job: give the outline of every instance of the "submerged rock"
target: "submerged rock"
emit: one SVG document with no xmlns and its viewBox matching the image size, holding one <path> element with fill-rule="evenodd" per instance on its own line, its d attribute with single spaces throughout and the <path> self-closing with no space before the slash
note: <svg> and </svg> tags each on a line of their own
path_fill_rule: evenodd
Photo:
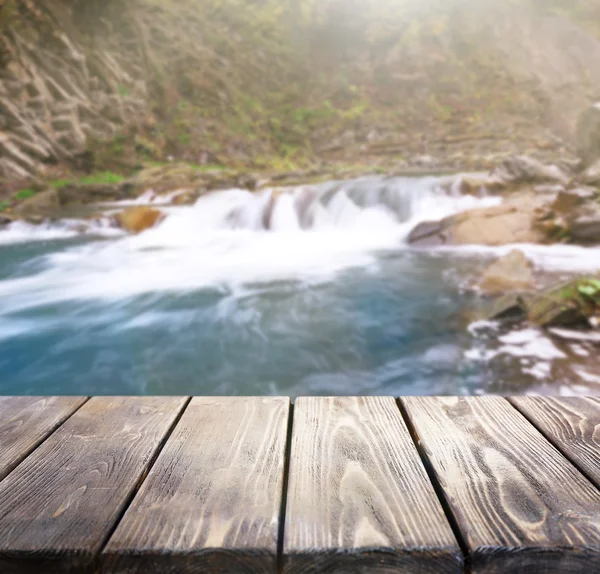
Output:
<svg viewBox="0 0 600 574">
<path fill-rule="evenodd" d="M 135 206 L 127 209 L 115 215 L 115 219 L 118 225 L 123 229 L 131 233 L 139 233 L 153 227 L 164 218 L 164 214 L 158 210 L 145 206 Z"/>
<path fill-rule="evenodd" d="M 485 270 L 477 285 L 482 292 L 488 295 L 495 295 L 511 291 L 523 290 L 533 288 L 535 283 L 532 266 L 521 250 L 512 250 L 511 252 L 493 263 Z"/>
<path fill-rule="evenodd" d="M 581 115 L 578 121 L 576 133 L 577 146 L 579 155 L 581 158 L 585 167 L 589 166 L 600 159 L 600 103 L 595 103 L 584 111 Z"/>
</svg>

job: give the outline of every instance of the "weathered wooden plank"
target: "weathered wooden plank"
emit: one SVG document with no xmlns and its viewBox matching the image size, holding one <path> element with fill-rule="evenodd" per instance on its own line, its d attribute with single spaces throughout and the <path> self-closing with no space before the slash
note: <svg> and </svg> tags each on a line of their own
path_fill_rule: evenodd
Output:
<svg viewBox="0 0 600 574">
<path fill-rule="evenodd" d="M 467 398 L 442 398 L 429 397 L 401 399 L 454 515 L 469 550 L 473 573 L 498 574 L 514 574 L 528 572 L 543 572 L 547 574 L 572 574 L 584 572 L 600 572 L 600 492 L 589 482 L 516 410 L 504 399 L 497 397 Z"/>
<path fill-rule="evenodd" d="M 593 481 L 600 489 L 600 398 L 570 397 L 516 397 L 509 399 L 555 446 Z"/>
<path fill-rule="evenodd" d="M 151 462 L 155 453 L 186 402 L 184 398 L 127 397 L 92 398 L 0 483 L 0 573 L 56 572 L 86 572 L 91 569 L 94 556 L 99 552 Z"/>
<path fill-rule="evenodd" d="M 284 572 L 291 574 L 322 572 L 341 574 L 370 572 L 416 574 L 441 574 L 462 572 L 462 555 L 396 404 L 392 397 L 348 397 L 344 398 L 298 398 L 295 405 L 284 540 Z"/>
<path fill-rule="evenodd" d="M 247 574 L 276 573 L 277 539 L 282 500 L 286 439 L 290 400 L 286 398 L 233 398 L 194 398 L 188 407 L 137 496 L 104 551 L 103 571 L 113 573 L 187 573 L 210 574 L 216 573 Z"/>
<path fill-rule="evenodd" d="M 0 481 L 10 472 L 49 435 L 57 428 L 75 411 L 85 402 L 86 397 L 18 397 L 0 397 Z"/>
</svg>

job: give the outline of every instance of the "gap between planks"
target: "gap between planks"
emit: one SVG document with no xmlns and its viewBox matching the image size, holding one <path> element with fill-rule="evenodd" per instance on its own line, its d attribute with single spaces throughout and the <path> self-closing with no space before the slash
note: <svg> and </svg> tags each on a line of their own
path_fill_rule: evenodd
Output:
<svg viewBox="0 0 600 574">
<path fill-rule="evenodd" d="M 600 480 L 590 469 L 586 467 L 585 463 L 578 458 L 576 454 L 571 451 L 568 446 L 551 434 L 550 429 L 545 429 L 542 423 L 535 418 L 522 403 L 520 399 L 529 397 L 506 397 L 507 400 L 545 439 L 559 451 L 561 455 L 565 458 L 591 483 L 600 491 Z M 567 397 L 566 400 L 570 399 L 578 399 L 587 400 L 589 397 Z M 541 397 L 530 397 L 532 398 L 543 398 Z M 583 436 L 581 440 L 585 440 Z"/>
<path fill-rule="evenodd" d="M 436 475 L 432 464 L 419 439 L 418 433 L 401 398 L 396 398 L 396 404 L 407 427 L 412 440 L 416 448 L 429 479 L 433 486 L 435 493 L 439 500 L 446 517 L 463 555 L 463 573 L 468 574 L 471 572 L 471 557 L 465 540 L 457 519 L 452 509 L 444 492 L 443 488 Z"/>
<path fill-rule="evenodd" d="M 294 412 L 294 402 L 290 400 L 288 414 L 288 418 L 287 431 L 284 455 L 284 464 L 283 475 L 282 494 L 279 518 L 277 548 L 277 574 L 283 574 L 284 568 L 284 558 L 283 549 L 284 545 L 285 525 L 289 479 L 290 460 L 291 454 L 293 426 Z"/>
<path fill-rule="evenodd" d="M 119 525 L 125 514 L 128 510 L 158 458 L 188 407 L 193 397 L 189 396 L 185 400 L 184 404 L 180 411 L 176 416 L 168 430 L 156 449 L 146 469 L 139 478 L 129 497 L 124 504 L 122 509 L 118 514 L 115 523 L 104 539 L 96 556 L 100 556 Z"/>
<path fill-rule="evenodd" d="M 0 467 L 0 482 L 8 478 L 10 474 L 16 470 L 18 466 L 30 456 L 35 453 L 35 451 L 55 433 L 92 398 L 89 396 L 80 397 L 81 403 L 64 416 L 55 422 L 53 426 L 46 431 L 42 431 L 38 439 L 10 463 L 8 470 L 4 470 Z M 45 397 L 53 399 L 56 397 Z"/>
</svg>

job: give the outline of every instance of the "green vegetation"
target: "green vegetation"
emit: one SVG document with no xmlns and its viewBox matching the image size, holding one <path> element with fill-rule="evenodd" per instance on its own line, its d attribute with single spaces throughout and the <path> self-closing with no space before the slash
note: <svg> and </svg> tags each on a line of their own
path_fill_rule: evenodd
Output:
<svg viewBox="0 0 600 574">
<path fill-rule="evenodd" d="M 34 196 L 36 193 L 36 191 L 32 189 L 25 189 L 21 190 L 15 194 L 14 199 L 21 201 L 29 198 Z"/>
<path fill-rule="evenodd" d="M 595 301 L 600 298 L 600 280 L 596 279 L 586 279 L 581 281 L 578 285 L 578 292 L 585 297 Z"/>
<path fill-rule="evenodd" d="M 72 184 L 74 180 L 66 179 L 58 179 L 50 181 L 50 185 L 56 189 L 60 189 L 67 186 Z"/>
<path fill-rule="evenodd" d="M 90 175 L 77 178 L 67 179 L 58 179 L 52 180 L 48 183 L 55 189 L 60 189 L 73 184 L 82 185 L 107 185 L 118 184 L 125 180 L 124 176 L 111 172 L 106 171 L 90 174 Z"/>
<path fill-rule="evenodd" d="M 6 210 L 10 205 L 10 202 L 6 200 L 0 202 L 0 212 L 2 212 Z"/>
<path fill-rule="evenodd" d="M 82 178 L 77 181 L 81 185 L 106 184 L 108 185 L 121 183 L 125 178 L 118 174 L 110 172 L 100 172 Z"/>
<path fill-rule="evenodd" d="M 483 14 L 491 20 L 514 5 L 566 16 L 598 29 L 600 6 L 587 0 L 487 0 L 484 12 L 478 0 L 168 0 L 0 0 L 0 33 L 10 29 L 59 56 L 65 52 L 64 35 L 86 56 L 90 74 L 107 96 L 123 102 L 119 113 L 105 113 L 115 129 L 100 132 L 89 145 L 92 159 L 88 168 L 105 173 L 129 173 L 148 161 L 165 161 L 170 155 L 177 161 L 280 170 L 365 157 L 364 143 L 378 140 L 379 132 L 387 139 L 402 142 L 395 155 L 383 151 L 390 163 L 399 156 L 434 155 L 426 140 L 441 141 L 451 133 L 482 132 L 485 128 L 503 132 L 494 120 L 539 113 L 539 95 L 517 84 L 499 60 L 497 45 L 484 50 L 486 35 L 495 35 L 492 29 L 481 24 Z M 11 39 L 0 43 L 0 67 L 19 60 Z M 118 180 L 99 178 L 88 183 L 114 183 Z M 61 180 L 53 185 L 58 188 L 69 183 Z M 346 157 L 337 151 L 351 149 Z"/>
</svg>

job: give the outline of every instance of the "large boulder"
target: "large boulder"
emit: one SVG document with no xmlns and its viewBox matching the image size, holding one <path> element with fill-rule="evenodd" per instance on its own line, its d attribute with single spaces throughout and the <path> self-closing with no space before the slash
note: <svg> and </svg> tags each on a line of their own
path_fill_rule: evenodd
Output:
<svg viewBox="0 0 600 574">
<path fill-rule="evenodd" d="M 496 246 L 518 243 L 545 243 L 547 239 L 545 232 L 537 223 L 538 210 L 546 201 L 529 193 L 514 194 L 506 203 L 498 206 L 472 209 L 436 222 L 425 222 L 418 225 L 409 235 L 408 242 L 416 247 L 426 247 L 444 245 L 465 245 L 472 244 Z"/>
<path fill-rule="evenodd" d="M 496 295 L 512 291 L 520 291 L 530 289 L 534 287 L 535 283 L 532 266 L 521 250 L 513 250 L 490 265 L 484 272 L 477 284 L 478 288 L 486 295 Z"/>
<path fill-rule="evenodd" d="M 146 206 L 135 206 L 118 213 L 114 216 L 118 225 L 123 229 L 131 233 L 139 233 L 153 227 L 164 218 L 164 214 L 157 210 Z"/>
<path fill-rule="evenodd" d="M 584 167 L 588 167 L 598 160 L 600 160 L 600 102 L 594 104 L 585 110 L 580 117 L 577 125 L 576 136 L 578 152 L 583 162 Z"/>
</svg>

